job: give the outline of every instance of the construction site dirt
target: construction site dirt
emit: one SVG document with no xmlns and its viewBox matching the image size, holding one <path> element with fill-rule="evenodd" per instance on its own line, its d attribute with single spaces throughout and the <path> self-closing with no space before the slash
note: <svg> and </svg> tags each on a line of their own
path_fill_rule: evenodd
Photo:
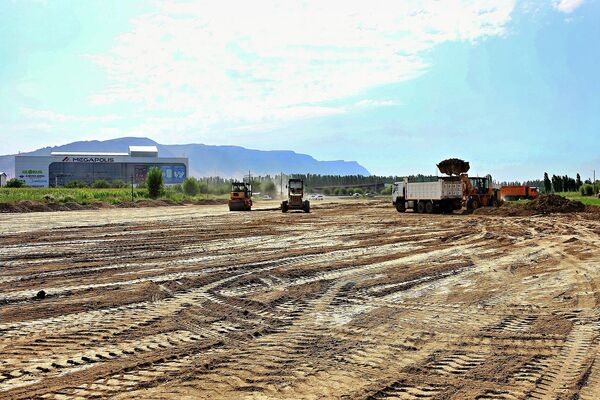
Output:
<svg viewBox="0 0 600 400">
<path fill-rule="evenodd" d="M 117 398 L 154 399 L 388 399 L 599 399 L 600 394 L 600 214 L 580 213 L 508 217 L 491 215 L 429 215 L 397 212 L 388 200 L 355 200 L 314 202 L 311 213 L 228 212 L 226 205 L 94 210 L 0 215 L 0 398 L 17 399 Z"/>
</svg>

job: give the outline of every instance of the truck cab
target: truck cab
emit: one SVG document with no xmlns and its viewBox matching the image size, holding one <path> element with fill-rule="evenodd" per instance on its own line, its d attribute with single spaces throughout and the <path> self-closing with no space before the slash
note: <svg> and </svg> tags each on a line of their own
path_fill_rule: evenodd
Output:
<svg viewBox="0 0 600 400">
<path fill-rule="evenodd" d="M 392 189 L 392 202 L 398 212 L 404 212 L 406 208 L 405 207 L 405 197 L 406 199 L 405 191 L 407 182 L 394 182 Z"/>
</svg>

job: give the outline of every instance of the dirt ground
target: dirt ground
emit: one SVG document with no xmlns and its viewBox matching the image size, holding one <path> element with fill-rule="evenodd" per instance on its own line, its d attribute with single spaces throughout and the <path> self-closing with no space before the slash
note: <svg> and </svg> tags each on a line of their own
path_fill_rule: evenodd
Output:
<svg viewBox="0 0 600 400">
<path fill-rule="evenodd" d="M 268 212 L 228 213 L 224 205 L 81 211 L 0 215 L 0 398 L 65 398 L 338 399 L 600 399 L 600 219 L 586 213 L 521 217 L 398 214 L 386 201 L 349 200 L 314 204 L 312 214 Z M 41 289 L 46 293 L 45 299 L 34 299 Z"/>
</svg>

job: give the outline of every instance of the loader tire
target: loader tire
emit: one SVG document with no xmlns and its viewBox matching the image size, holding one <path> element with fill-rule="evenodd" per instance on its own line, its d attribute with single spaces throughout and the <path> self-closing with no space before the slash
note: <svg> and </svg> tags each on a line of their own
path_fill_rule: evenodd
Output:
<svg viewBox="0 0 600 400">
<path fill-rule="evenodd" d="M 281 203 L 281 209 L 283 213 L 287 213 L 289 206 L 288 208 L 288 203 L 289 202 L 285 201 Z"/>
<path fill-rule="evenodd" d="M 304 201 L 303 207 L 303 211 L 306 213 L 310 213 L 310 203 L 307 199 L 306 201 Z"/>
</svg>

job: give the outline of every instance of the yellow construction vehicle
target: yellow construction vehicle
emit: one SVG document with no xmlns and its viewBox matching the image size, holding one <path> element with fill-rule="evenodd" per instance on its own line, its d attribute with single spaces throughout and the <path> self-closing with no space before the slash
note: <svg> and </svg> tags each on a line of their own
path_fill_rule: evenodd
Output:
<svg viewBox="0 0 600 400">
<path fill-rule="evenodd" d="M 252 203 L 251 196 L 252 198 L 252 190 L 251 185 L 245 182 L 232 182 L 232 188 L 230 194 L 230 199 L 228 203 L 230 211 L 251 211 Z"/>
<path fill-rule="evenodd" d="M 287 186 L 288 192 L 288 200 L 283 201 L 281 204 L 281 210 L 284 214 L 289 210 L 301 210 L 306 213 L 310 213 L 310 202 L 307 200 L 303 200 L 304 189 L 304 185 L 303 180 L 299 179 L 290 179 Z"/>
</svg>

